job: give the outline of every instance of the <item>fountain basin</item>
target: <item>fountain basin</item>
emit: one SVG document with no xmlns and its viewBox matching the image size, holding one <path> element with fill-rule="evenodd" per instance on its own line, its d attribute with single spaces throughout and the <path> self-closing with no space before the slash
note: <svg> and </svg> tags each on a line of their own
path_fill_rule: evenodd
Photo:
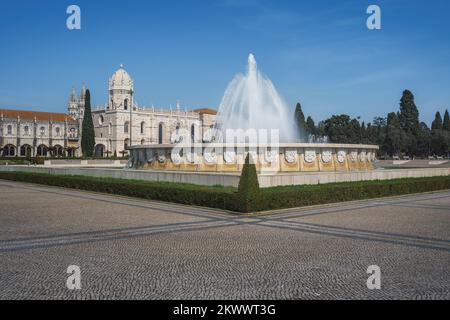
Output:
<svg viewBox="0 0 450 320">
<path fill-rule="evenodd" d="M 376 152 L 380 147 L 373 145 L 354 144 L 290 143 L 284 143 L 275 145 L 267 144 L 246 144 L 212 143 L 204 144 L 198 143 L 182 149 L 178 145 L 169 144 L 132 146 L 127 149 L 131 152 L 130 166 L 135 169 L 143 169 L 169 171 L 214 172 L 241 172 L 246 156 L 249 152 L 258 172 L 300 172 L 341 171 L 360 171 L 373 170 Z"/>
</svg>

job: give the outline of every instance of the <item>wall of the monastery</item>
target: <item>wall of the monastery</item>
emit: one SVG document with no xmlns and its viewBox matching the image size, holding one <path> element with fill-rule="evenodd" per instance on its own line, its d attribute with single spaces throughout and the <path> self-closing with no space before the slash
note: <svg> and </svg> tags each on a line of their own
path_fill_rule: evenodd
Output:
<svg viewBox="0 0 450 320">
<path fill-rule="evenodd" d="M 96 144 L 100 144 L 104 145 L 106 149 L 112 153 L 117 152 L 118 154 L 123 151 L 126 143 L 129 145 L 152 144 L 158 144 L 160 140 L 159 124 L 162 128 L 162 144 L 171 143 L 171 137 L 177 128 L 186 130 L 190 134 L 192 125 L 194 125 L 196 142 L 202 141 L 202 122 L 200 115 L 191 113 L 181 112 L 154 112 L 135 110 L 130 115 L 130 111 L 115 110 L 115 111 L 102 110 L 93 112 L 93 120 L 96 139 Z M 130 144 L 130 132 L 132 140 Z"/>
<path fill-rule="evenodd" d="M 63 122 L 55 122 L 26 120 L 8 119 L 3 119 L 0 123 L 0 148 L 10 145 L 14 146 L 16 151 L 15 154 L 19 154 L 20 147 L 27 145 L 31 147 L 31 155 L 33 156 L 37 154 L 37 148 L 40 146 L 45 146 L 46 148 L 58 146 L 65 148 L 69 147 L 66 138 L 70 128 L 74 128 L 76 137 L 78 129 L 77 124 L 70 124 Z"/>
</svg>

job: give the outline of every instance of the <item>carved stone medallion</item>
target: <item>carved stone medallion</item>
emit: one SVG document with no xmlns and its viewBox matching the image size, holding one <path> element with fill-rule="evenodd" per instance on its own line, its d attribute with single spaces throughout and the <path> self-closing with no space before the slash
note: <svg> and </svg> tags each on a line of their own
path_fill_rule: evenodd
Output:
<svg viewBox="0 0 450 320">
<path fill-rule="evenodd" d="M 362 162 L 366 161 L 366 152 L 362 151 L 364 152 L 361 152 L 359 158 L 360 158 L 360 162 Z"/>
<path fill-rule="evenodd" d="M 235 151 L 225 151 L 224 155 L 224 159 L 225 163 L 230 164 L 234 163 L 235 161 L 236 155 Z"/>
<path fill-rule="evenodd" d="M 342 150 L 340 151 L 338 151 L 337 156 L 337 161 L 340 163 L 344 163 L 346 158 L 346 152 Z"/>
<path fill-rule="evenodd" d="M 181 157 L 179 153 L 171 153 L 171 159 L 173 164 L 178 165 L 181 163 Z"/>
<path fill-rule="evenodd" d="M 264 159 L 268 164 L 275 162 L 278 155 L 278 152 L 274 150 L 266 150 L 264 155 Z"/>
<path fill-rule="evenodd" d="M 330 150 L 324 150 L 326 151 L 322 151 L 322 161 L 325 163 L 330 163 L 332 160 L 332 151 Z"/>
<path fill-rule="evenodd" d="M 157 158 L 158 162 L 160 163 L 164 163 L 166 159 L 166 155 L 165 155 L 164 151 L 158 151 Z"/>
<path fill-rule="evenodd" d="M 297 161 L 297 157 L 298 155 L 296 150 L 286 150 L 285 153 L 285 158 L 288 163 L 292 164 L 296 162 Z"/>
<path fill-rule="evenodd" d="M 314 150 L 305 150 L 304 158 L 306 163 L 313 163 L 316 159 L 316 151 Z"/>
<path fill-rule="evenodd" d="M 217 154 L 214 152 L 205 152 L 204 154 L 204 158 L 207 163 L 210 164 L 215 164 L 217 161 Z"/>
</svg>

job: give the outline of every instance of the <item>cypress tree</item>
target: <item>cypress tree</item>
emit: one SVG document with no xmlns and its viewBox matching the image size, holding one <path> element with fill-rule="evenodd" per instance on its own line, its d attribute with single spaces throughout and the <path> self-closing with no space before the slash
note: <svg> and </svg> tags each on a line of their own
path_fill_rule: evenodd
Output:
<svg viewBox="0 0 450 320">
<path fill-rule="evenodd" d="M 306 129 L 307 127 L 304 114 L 300 103 L 297 103 L 294 116 L 295 122 L 299 131 L 300 140 L 304 142 L 308 140 L 307 137 L 307 131 Z"/>
<path fill-rule="evenodd" d="M 419 118 L 419 114 L 418 109 L 414 101 L 414 95 L 408 90 L 404 90 L 400 103 L 400 111 L 398 115 L 401 128 L 402 128 L 405 133 L 402 148 L 403 151 L 410 155 L 417 153 L 417 138 L 419 134 L 420 127 Z"/>
<path fill-rule="evenodd" d="M 315 136 L 317 134 L 317 130 L 314 121 L 311 116 L 308 116 L 306 122 L 307 134 Z"/>
<path fill-rule="evenodd" d="M 443 124 L 442 117 L 441 118 L 440 112 L 437 112 L 434 120 L 432 123 L 432 128 L 431 132 L 432 136 L 431 141 L 431 146 L 434 153 L 438 155 L 443 155 L 443 154 L 448 152 L 448 145 L 446 132 L 443 128 Z"/>
<path fill-rule="evenodd" d="M 436 112 L 434 121 L 432 123 L 432 128 L 431 126 L 432 131 L 441 130 L 443 129 L 443 125 L 442 118 L 440 114 L 440 112 Z"/>
<path fill-rule="evenodd" d="M 443 124 L 443 133 L 444 145 L 443 147 L 444 151 L 447 155 L 447 157 L 450 156 L 450 116 L 448 110 L 445 111 L 445 112 Z"/>
<path fill-rule="evenodd" d="M 259 185 L 256 168 L 255 164 L 250 162 L 250 153 L 248 153 L 242 171 L 239 183 L 238 190 L 239 197 L 240 201 L 241 210 L 245 212 L 250 212 L 258 208 L 259 196 Z"/>
<path fill-rule="evenodd" d="M 450 132 L 450 116 L 448 110 L 446 110 L 444 116 L 443 125 L 443 129 L 449 132 Z"/>
<path fill-rule="evenodd" d="M 90 91 L 86 89 L 85 98 L 85 108 L 83 121 L 82 126 L 82 134 L 81 145 L 83 156 L 86 158 L 92 157 L 94 153 L 95 141 L 95 135 L 92 117 L 91 110 L 90 95 Z"/>
<path fill-rule="evenodd" d="M 401 127 L 406 133 L 417 134 L 419 127 L 419 114 L 418 109 L 414 101 L 414 96 L 410 90 L 404 90 L 400 103 L 400 108 L 399 119 Z"/>
</svg>

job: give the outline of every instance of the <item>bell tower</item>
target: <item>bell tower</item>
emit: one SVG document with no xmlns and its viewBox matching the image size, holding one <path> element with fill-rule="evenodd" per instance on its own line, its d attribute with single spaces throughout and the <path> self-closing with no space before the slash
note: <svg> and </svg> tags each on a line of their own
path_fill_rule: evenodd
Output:
<svg viewBox="0 0 450 320">
<path fill-rule="evenodd" d="M 78 119 L 79 115 L 79 110 L 78 105 L 79 107 L 78 98 L 74 87 L 73 86 L 69 97 L 68 106 L 68 112 L 73 118 Z"/>
</svg>

